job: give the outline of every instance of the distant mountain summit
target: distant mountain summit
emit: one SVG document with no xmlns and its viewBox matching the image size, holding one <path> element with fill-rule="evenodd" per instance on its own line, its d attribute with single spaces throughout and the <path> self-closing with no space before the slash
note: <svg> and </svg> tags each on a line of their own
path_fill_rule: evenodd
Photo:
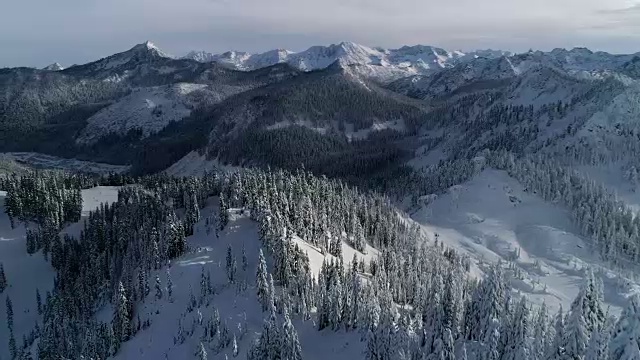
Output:
<svg viewBox="0 0 640 360">
<path fill-rule="evenodd" d="M 60 64 L 57 62 L 52 64 L 51 64 L 43 68 L 43 70 L 52 71 L 59 71 L 64 70 L 64 67 Z"/>
</svg>

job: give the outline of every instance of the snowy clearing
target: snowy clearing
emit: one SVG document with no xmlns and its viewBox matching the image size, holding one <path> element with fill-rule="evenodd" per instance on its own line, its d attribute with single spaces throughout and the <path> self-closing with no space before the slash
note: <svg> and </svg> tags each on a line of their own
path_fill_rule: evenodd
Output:
<svg viewBox="0 0 640 360">
<path fill-rule="evenodd" d="M 572 224 L 569 213 L 559 206 L 545 202 L 536 195 L 528 192 L 515 180 L 502 171 L 487 169 L 467 183 L 451 187 L 446 194 L 434 197 L 433 201 L 412 214 L 412 218 L 421 224 L 429 236 L 471 256 L 473 262 L 472 269 L 476 275 L 481 275 L 486 262 L 502 260 L 506 266 L 512 268 L 511 284 L 516 292 L 525 294 L 536 303 L 546 302 L 550 306 L 556 308 L 561 305 L 566 308 L 575 297 L 583 281 L 586 270 L 591 264 L 603 278 L 605 289 L 605 299 L 614 312 L 618 312 L 630 294 L 640 291 L 640 287 L 615 273 L 598 266 L 599 262 Z"/>
</svg>

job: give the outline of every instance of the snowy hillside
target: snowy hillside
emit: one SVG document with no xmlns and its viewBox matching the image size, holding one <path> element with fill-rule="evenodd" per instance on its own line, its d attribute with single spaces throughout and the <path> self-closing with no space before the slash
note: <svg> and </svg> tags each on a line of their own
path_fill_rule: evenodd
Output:
<svg viewBox="0 0 640 360">
<path fill-rule="evenodd" d="M 196 224 L 194 235 L 186 239 L 192 252 L 173 261 L 169 269 L 156 272 L 165 291 L 168 273 L 173 284 L 171 300 L 166 292 L 161 299 L 157 299 L 155 292 L 150 293 L 137 311 L 141 318 L 149 318 L 152 326 L 140 332 L 132 341 L 126 342 L 115 359 L 192 359 L 208 322 L 218 316 L 221 326 L 231 338 L 235 337 L 240 358 L 244 357 L 256 334 L 261 332 L 264 316 L 254 292 L 254 273 L 258 265 L 260 246 L 257 224 L 250 220 L 248 212 L 243 213 L 238 209 L 230 209 L 229 226 L 216 237 L 212 229 L 208 232 L 205 219 L 217 217 L 217 199 L 209 199 L 208 204 L 201 212 L 203 220 Z M 335 359 L 343 360 L 358 358 L 363 351 L 363 346 L 357 334 L 346 334 L 339 332 L 318 332 L 314 321 L 294 320 L 305 358 L 312 360 L 323 360 L 329 354 Z M 239 267 L 237 284 L 229 284 L 225 268 L 227 250 L 231 246 L 235 258 L 240 259 L 246 253 L 247 262 L 246 271 L 243 264 Z M 199 297 L 203 273 L 207 275 L 214 294 L 207 296 L 202 304 L 188 312 L 191 293 Z M 307 245 L 303 249 L 308 252 L 312 271 L 317 277 L 323 260 L 332 258 L 321 254 L 318 250 Z M 214 340 L 207 348 L 208 359 L 224 359 L 234 357 L 232 345 L 216 351 Z M 355 252 L 361 259 L 366 257 L 344 244 L 345 258 L 350 260 Z M 188 334 L 194 332 L 181 344 L 174 341 L 182 328 Z M 301 245 L 306 243 L 298 239 Z M 273 264 L 268 261 L 268 268 Z"/>
<path fill-rule="evenodd" d="M 89 144 L 111 133 L 125 135 L 132 130 L 142 130 L 142 136 L 146 137 L 161 130 L 172 121 L 179 121 L 188 116 L 195 102 L 190 101 L 189 94 L 204 89 L 206 85 L 199 84 L 179 83 L 174 85 L 136 89 L 129 95 L 121 99 L 114 104 L 105 108 L 94 115 L 87 120 L 87 125 L 77 139 L 78 143 Z"/>
<path fill-rule="evenodd" d="M 28 338 L 32 336 L 31 332 L 37 323 L 41 324 L 42 318 L 38 309 L 37 292 L 40 296 L 42 304 L 46 304 L 46 296 L 53 288 L 55 271 L 49 263 L 40 252 L 31 255 L 27 254 L 25 242 L 26 230 L 23 223 L 19 223 L 14 230 L 5 211 L 6 192 L 0 191 L 0 263 L 3 267 L 8 287 L 4 292 L 0 292 L 0 303 L 4 310 L 8 297 L 12 303 L 14 320 L 14 333 L 18 346 L 22 346 L 23 335 Z M 102 203 L 114 203 L 117 199 L 117 188 L 111 187 L 99 187 L 82 191 L 83 203 L 83 219 Z M 0 326 L 0 358 L 11 358 L 7 344 L 9 337 L 7 326 Z M 63 231 L 78 236 L 84 220 L 76 224 L 71 224 Z M 0 324 L 7 324 L 7 311 L 0 311 Z"/>
<path fill-rule="evenodd" d="M 511 270 L 510 283 L 514 290 L 539 304 L 544 303 L 556 309 L 561 305 L 566 309 L 577 294 L 589 268 L 594 267 L 604 281 L 605 301 L 617 314 L 626 303 L 627 297 L 640 292 L 639 284 L 605 268 L 590 249 L 589 242 L 581 237 L 568 212 L 559 205 L 546 202 L 535 194 L 525 190 L 522 185 L 503 171 L 487 169 L 469 181 L 452 187 L 444 194 L 429 200 L 427 204 L 412 213 L 411 218 L 422 224 L 427 233 L 456 249 L 470 255 L 477 269 L 481 269 L 488 263 L 501 261 Z"/>
</svg>

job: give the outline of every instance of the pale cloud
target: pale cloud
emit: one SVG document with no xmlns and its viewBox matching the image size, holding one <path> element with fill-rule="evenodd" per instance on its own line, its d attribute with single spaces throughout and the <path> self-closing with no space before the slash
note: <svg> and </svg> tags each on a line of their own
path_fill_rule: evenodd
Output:
<svg viewBox="0 0 640 360">
<path fill-rule="evenodd" d="M 53 2 L 48 0 L 7 1 L 0 16 L 0 66 L 34 65 L 39 66 L 56 61 L 67 63 L 89 61 L 127 48 L 150 38 L 169 53 L 181 54 L 191 49 L 222 51 L 229 49 L 260 51 L 278 47 L 301 50 L 311 45 L 347 40 L 388 47 L 419 43 L 436 45 L 448 48 L 470 49 L 492 47 L 519 51 L 534 48 L 549 49 L 555 47 L 587 46 L 613 51 L 636 52 L 640 37 L 640 1 L 618 0 L 393 0 L 179 0 L 69 0 Z"/>
</svg>

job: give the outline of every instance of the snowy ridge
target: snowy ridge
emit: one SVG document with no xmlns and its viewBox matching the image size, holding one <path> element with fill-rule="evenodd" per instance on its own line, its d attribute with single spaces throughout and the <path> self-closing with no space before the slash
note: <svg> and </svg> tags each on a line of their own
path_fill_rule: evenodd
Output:
<svg viewBox="0 0 640 360">
<path fill-rule="evenodd" d="M 398 49 L 392 49 L 372 48 L 351 42 L 343 42 L 326 46 L 313 46 L 306 50 L 298 53 L 283 49 L 278 49 L 258 54 L 232 51 L 221 54 L 213 54 L 202 51 L 192 51 L 184 57 L 204 62 L 215 61 L 239 70 L 252 70 L 273 65 L 279 63 L 287 63 L 298 69 L 305 71 L 311 71 L 325 68 L 336 62 L 343 66 L 357 65 L 362 66 L 363 73 L 371 77 L 386 80 L 417 74 L 428 74 L 443 68 L 451 67 L 459 62 L 471 60 L 480 57 L 487 57 L 491 58 L 510 54 L 506 52 L 489 50 L 468 53 L 466 54 L 459 51 L 448 51 L 437 47 L 419 45 L 413 46 L 404 46 Z"/>
<path fill-rule="evenodd" d="M 87 125 L 77 139 L 77 143 L 86 144 L 92 143 L 111 133 L 124 135 L 131 130 L 141 129 L 143 138 L 159 131 L 173 121 L 179 121 L 190 115 L 193 105 L 189 98 L 189 94 L 204 89 L 207 85 L 199 84 L 179 83 L 174 85 L 136 89 L 130 94 L 92 116 L 87 121 Z"/>
</svg>

